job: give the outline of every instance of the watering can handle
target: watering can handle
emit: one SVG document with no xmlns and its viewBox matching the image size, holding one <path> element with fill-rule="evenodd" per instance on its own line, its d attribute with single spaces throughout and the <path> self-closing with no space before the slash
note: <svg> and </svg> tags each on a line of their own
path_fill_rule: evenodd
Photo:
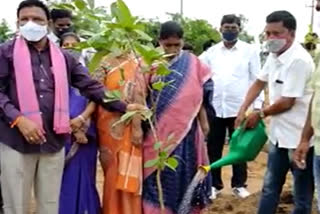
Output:
<svg viewBox="0 0 320 214">
<path fill-rule="evenodd" d="M 244 128 L 246 124 L 248 119 L 246 118 L 247 119 L 243 120 L 238 129 L 240 129 L 242 132 L 246 129 Z M 258 124 L 261 120 L 263 119 L 259 119 Z M 255 125 L 258 126 L 258 125 L 259 124 Z"/>
<path fill-rule="evenodd" d="M 240 131 L 239 136 L 240 136 L 245 132 L 246 128 L 245 128 L 247 121 L 247 119 L 245 119 L 241 124 L 238 129 L 240 130 L 239 133 Z M 259 122 L 261 121 L 260 119 Z M 258 124 L 257 125 L 258 127 Z"/>
<path fill-rule="evenodd" d="M 242 135 L 243 134 L 245 130 L 245 126 L 247 122 L 247 119 L 245 119 L 241 124 L 238 129 L 240 130 L 239 136 L 240 135 Z"/>
<path fill-rule="evenodd" d="M 244 120 L 236 130 L 236 131 L 239 130 L 239 134 L 238 135 L 239 137 L 242 136 L 242 135 L 245 131 L 245 125 L 247 120 Z M 232 134 L 231 138 L 231 142 L 234 136 L 234 134 Z"/>
</svg>

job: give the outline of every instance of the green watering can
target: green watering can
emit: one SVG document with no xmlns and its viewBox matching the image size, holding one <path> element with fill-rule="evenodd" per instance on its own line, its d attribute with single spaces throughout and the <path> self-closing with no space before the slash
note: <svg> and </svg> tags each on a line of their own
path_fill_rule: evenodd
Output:
<svg viewBox="0 0 320 214">
<path fill-rule="evenodd" d="M 207 174 L 211 169 L 219 168 L 223 166 L 237 164 L 246 162 L 254 160 L 262 149 L 268 138 L 265 129 L 265 125 L 261 119 L 258 124 L 255 128 L 251 129 L 244 129 L 244 123 L 238 128 L 233 132 L 230 142 L 230 146 L 229 153 L 224 157 L 208 166 L 201 166 L 200 168 L 204 170 Z"/>
</svg>

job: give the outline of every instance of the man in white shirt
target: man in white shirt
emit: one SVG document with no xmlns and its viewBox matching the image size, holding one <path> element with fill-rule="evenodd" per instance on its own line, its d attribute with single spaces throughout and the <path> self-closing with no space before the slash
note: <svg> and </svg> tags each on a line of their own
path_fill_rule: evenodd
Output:
<svg viewBox="0 0 320 214">
<path fill-rule="evenodd" d="M 238 35 L 241 29 L 241 23 L 240 18 L 234 15 L 226 15 L 222 18 L 221 25 L 221 30 L 223 41 L 210 48 L 200 56 L 201 61 L 208 65 L 213 72 L 214 90 L 213 104 L 216 112 L 216 117 L 210 119 L 210 132 L 208 138 L 208 151 L 211 163 L 221 158 L 227 130 L 230 137 L 234 130 L 234 122 L 241 105 L 250 86 L 255 81 L 260 69 L 260 60 L 258 52 L 253 46 L 238 39 Z M 247 170 L 247 164 L 233 165 L 233 175 L 231 184 L 233 189 L 234 194 L 242 198 L 248 197 L 250 193 L 246 190 Z M 221 169 L 212 170 L 212 199 L 215 199 L 223 187 L 223 182 L 221 178 Z M 261 109 L 263 97 L 259 97 L 255 103 L 255 108 Z"/>
<path fill-rule="evenodd" d="M 277 11 L 270 14 L 266 20 L 267 24 L 265 30 L 267 48 L 271 54 L 269 56 L 262 70 L 254 84 L 250 88 L 245 101 L 242 106 L 235 123 L 237 127 L 243 121 L 247 109 L 262 90 L 268 85 L 270 96 L 270 105 L 262 110 L 252 113 L 248 116 L 246 125 L 249 129 L 255 127 L 258 121 L 267 116 L 271 116 L 270 125 L 270 133 L 269 135 L 270 143 L 268 163 L 259 207 L 258 214 L 275 214 L 277 208 L 281 191 L 286 179 L 287 172 L 291 169 L 294 179 L 294 199 L 295 207 L 292 214 L 311 214 L 314 185 L 312 171 L 313 148 L 310 149 L 302 169 L 293 164 L 292 155 L 298 145 L 307 116 L 309 104 L 313 93 L 311 86 L 311 76 L 314 69 L 314 64 L 312 58 L 307 52 L 299 43 L 295 42 L 296 22 L 295 18 L 288 11 Z"/>
</svg>

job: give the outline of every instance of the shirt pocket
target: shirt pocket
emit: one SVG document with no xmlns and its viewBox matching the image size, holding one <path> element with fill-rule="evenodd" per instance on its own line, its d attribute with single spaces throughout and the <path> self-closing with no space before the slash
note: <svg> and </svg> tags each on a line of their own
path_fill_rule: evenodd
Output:
<svg viewBox="0 0 320 214">
<path fill-rule="evenodd" d="M 276 78 L 278 79 L 275 79 L 272 83 L 274 93 L 278 96 L 276 97 L 281 97 L 282 91 L 283 91 L 284 81 L 282 79 Z"/>
</svg>

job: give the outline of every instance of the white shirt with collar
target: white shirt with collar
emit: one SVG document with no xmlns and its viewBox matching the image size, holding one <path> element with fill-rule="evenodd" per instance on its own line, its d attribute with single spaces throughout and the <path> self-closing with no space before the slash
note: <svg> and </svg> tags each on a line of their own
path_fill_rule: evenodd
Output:
<svg viewBox="0 0 320 214">
<path fill-rule="evenodd" d="M 47 35 L 50 40 L 51 41 L 58 46 L 60 46 L 60 40 L 52 31 Z"/>
<path fill-rule="evenodd" d="M 84 66 L 87 66 L 88 63 L 92 57 L 95 53 L 95 51 L 91 49 L 83 49 L 81 53 L 81 57 L 79 59 L 80 63 Z M 50 40 L 51 41 L 55 44 L 60 47 L 60 38 L 56 36 L 53 32 L 50 32 L 47 36 Z"/>
<path fill-rule="evenodd" d="M 226 48 L 223 42 L 221 42 L 210 48 L 199 57 L 203 63 L 209 66 L 213 74 L 212 78 L 214 82 L 214 90 L 213 105 L 215 109 L 217 117 L 224 118 L 236 117 L 241 106 L 245 99 L 248 90 L 257 77 L 257 76 L 261 69 L 260 59 L 258 51 L 254 46 L 240 40 L 230 49 Z M 254 108 L 261 109 L 264 98 L 263 93 L 261 94 L 254 104 Z"/>
<path fill-rule="evenodd" d="M 270 54 L 261 72 L 258 77 L 261 81 L 268 82 L 270 102 L 272 104 L 282 97 L 296 98 L 294 106 L 288 111 L 271 117 L 270 126 L 270 132 L 269 137 L 271 142 L 274 144 L 278 143 L 279 148 L 295 149 L 299 144 L 302 132 L 307 116 L 310 101 L 313 93 L 311 85 L 311 75 L 315 68 L 314 63 L 309 53 L 298 43 L 294 42 L 290 48 L 278 57 L 274 54 Z"/>
</svg>

